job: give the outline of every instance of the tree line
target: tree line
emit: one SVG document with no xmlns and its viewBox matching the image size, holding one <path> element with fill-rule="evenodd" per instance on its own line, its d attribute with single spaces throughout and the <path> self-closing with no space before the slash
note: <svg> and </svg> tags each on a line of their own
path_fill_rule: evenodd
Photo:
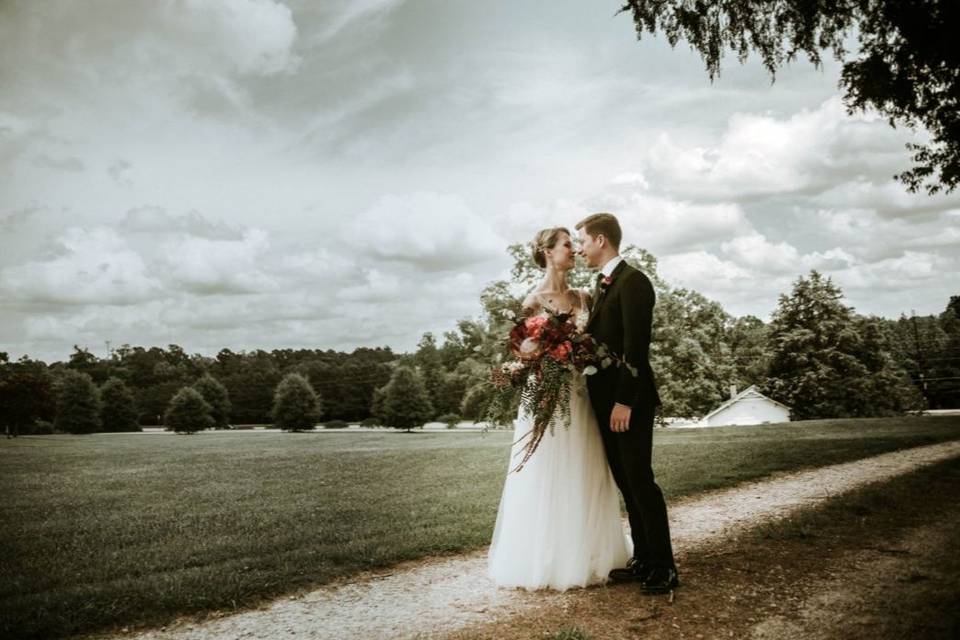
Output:
<svg viewBox="0 0 960 640">
<path fill-rule="evenodd" d="M 490 283 L 481 294 L 482 316 L 463 320 L 440 338 L 425 332 L 414 353 L 396 354 L 389 348 L 359 348 L 350 353 L 309 349 L 237 352 L 225 348 L 213 357 L 187 353 L 177 344 L 164 348 L 123 345 L 102 358 L 77 345 L 67 361 L 48 364 L 25 356 L 13 362 L 0 351 L 0 419 L 8 433 L 126 431 L 159 424 L 187 432 L 247 424 L 274 424 L 289 430 L 312 428 L 321 418 L 330 429 L 360 423 L 409 429 L 433 420 L 449 424 L 482 418 L 492 394 L 489 370 L 504 357 L 504 338 L 526 292 L 541 276 L 520 244 L 507 248 L 514 261 L 510 279 Z M 781 297 L 769 323 L 752 316 L 735 317 L 697 291 L 671 286 L 660 277 L 654 255 L 631 245 L 622 255 L 649 276 L 657 292 L 651 358 L 663 402 L 660 416 L 692 418 L 704 415 L 727 398 L 730 387 L 756 385 L 767 395 L 791 407 L 794 419 L 893 415 L 913 410 L 960 407 L 960 296 L 953 296 L 940 315 L 891 319 L 860 315 L 844 304 L 841 288 L 817 271 L 799 277 Z M 588 287 L 593 274 L 580 265 L 571 274 L 571 285 Z M 509 410 L 495 420 L 508 425 L 513 416 Z"/>
</svg>

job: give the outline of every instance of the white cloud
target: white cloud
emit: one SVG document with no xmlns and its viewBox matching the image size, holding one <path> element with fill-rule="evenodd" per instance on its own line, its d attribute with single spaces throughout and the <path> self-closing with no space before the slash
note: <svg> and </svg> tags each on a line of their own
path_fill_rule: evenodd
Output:
<svg viewBox="0 0 960 640">
<path fill-rule="evenodd" d="M 868 179 L 880 172 L 885 183 L 905 160 L 904 153 L 897 151 L 910 136 L 901 131 L 893 129 L 869 114 L 848 115 L 838 97 L 833 97 L 812 110 L 805 109 L 786 118 L 747 112 L 735 113 L 730 118 L 726 129 L 715 145 L 677 143 L 669 133 L 663 133 L 643 159 L 645 170 L 653 183 L 685 195 L 700 197 L 749 198 L 769 194 L 824 191 L 838 184 Z"/>
<path fill-rule="evenodd" d="M 48 260 L 36 261 L 4 269 L 0 274 L 0 290 L 22 302 L 44 302 L 75 305 L 84 304 L 119 305 L 139 303 L 151 299 L 161 284 L 149 274 L 145 262 L 116 231 L 108 228 L 83 229 L 71 228 L 56 240 L 61 254 Z"/>
<path fill-rule="evenodd" d="M 318 45 L 333 39 L 343 33 L 349 32 L 356 24 L 368 26 L 372 20 L 401 4 L 403 0 L 334 0 L 321 4 L 323 22 L 323 26 L 316 35 L 311 38 L 311 45 Z"/>
<path fill-rule="evenodd" d="M 268 232 L 258 229 L 247 229 L 239 240 L 222 240 L 188 236 L 162 243 L 162 255 L 166 263 L 164 271 L 175 285 L 189 291 L 205 294 L 220 293 L 253 293 L 276 288 L 277 282 L 262 270 L 260 260 L 269 248 Z"/>
<path fill-rule="evenodd" d="M 154 238 L 158 235 L 181 234 L 211 239 L 238 240 L 242 238 L 242 231 L 237 227 L 228 225 L 218 221 L 212 221 L 195 210 L 179 216 L 168 213 L 164 208 L 156 206 L 142 206 L 132 208 L 125 213 L 118 226 L 119 229 L 127 233 L 148 234 Z"/>
<path fill-rule="evenodd" d="M 951 260 L 933 253 L 921 252 L 906 250 L 899 256 L 870 263 L 860 263 L 841 270 L 831 272 L 837 283 L 846 288 L 863 292 L 883 290 L 888 291 L 901 291 L 905 296 L 909 296 L 911 291 L 919 286 L 938 283 L 947 269 L 957 266 Z"/>
<path fill-rule="evenodd" d="M 404 196 L 389 195 L 381 197 L 372 207 L 345 222 L 340 237 L 344 243 L 360 254 L 417 265 L 426 269 L 453 269 L 497 258 L 506 244 L 491 228 L 487 222 L 470 210 L 465 201 L 458 196 L 426 192 L 418 192 Z"/>
<path fill-rule="evenodd" d="M 649 191 L 643 178 L 627 180 L 622 175 L 606 186 L 602 194 L 586 199 L 586 212 L 605 211 L 615 213 L 620 221 L 624 235 L 623 244 L 635 244 L 659 254 L 674 251 L 689 251 L 723 239 L 735 234 L 749 231 L 751 227 L 740 206 L 731 202 L 699 203 L 680 200 Z"/>
<path fill-rule="evenodd" d="M 389 0 L 282 2 L 270 0 L 101 0 L 83 5 L 9 0 L 0 6 L 0 170 L 6 178 L 0 196 L 1 343 L 34 355 L 64 356 L 72 343 L 180 344 L 190 349 L 308 346 L 347 348 L 366 343 L 411 348 L 424 330 L 450 330 L 458 318 L 479 312 L 479 290 L 510 267 L 504 246 L 529 240 L 540 227 L 573 224 L 591 211 L 611 210 L 623 220 L 625 241 L 654 251 L 667 280 L 703 291 L 735 313 L 766 314 L 796 276 L 811 268 L 843 275 L 851 297 L 865 309 L 895 315 L 904 309 L 941 309 L 956 279 L 960 238 L 960 195 L 934 198 L 907 194 L 889 177 L 910 165 L 902 143 L 911 137 L 868 116 L 847 116 L 835 95 L 839 64 L 785 69 L 773 87 L 757 65 L 730 68 L 711 85 L 698 58 L 655 38 L 637 44 L 628 16 L 613 17 L 585 3 L 547 14 L 523 2 L 492 12 L 475 3 L 420 4 Z M 68 250 L 59 240 L 71 226 L 90 230 Z M 908 287 L 900 292 L 884 288 L 891 281 Z"/>
<path fill-rule="evenodd" d="M 297 60 L 291 49 L 298 33 L 290 9 L 285 4 L 271 0 L 193 0 L 149 2 L 133 2 L 126 0 L 102 0 L 92 5 L 58 3 L 47 5 L 43 11 L 32 11 L 31 2 L 11 2 L 6 8 L 5 20 L 0 21 L 0 49 L 7 64 L 43 65 L 66 75 L 70 69 L 81 72 L 80 82 L 110 76 L 122 81 L 133 68 L 158 76 L 173 73 L 271 74 L 296 68 Z M 59 59 L 49 58 L 53 52 Z"/>
<path fill-rule="evenodd" d="M 720 291 L 728 291 L 741 290 L 751 283 L 753 276 L 751 271 L 732 262 L 705 251 L 696 251 L 687 253 L 673 254 L 660 259 L 659 264 L 660 275 L 670 283 L 679 286 L 701 290 Z"/>
<path fill-rule="evenodd" d="M 786 242 L 773 243 L 760 233 L 754 232 L 747 235 L 738 237 L 721 245 L 722 250 L 736 262 L 746 266 L 781 273 L 793 273 L 801 266 L 801 258 L 796 248 Z"/>
<path fill-rule="evenodd" d="M 816 212 L 815 220 L 823 235 L 842 245 L 848 251 L 859 258 L 869 261 L 883 260 L 898 256 L 906 249 L 950 252 L 955 253 L 960 252 L 960 228 L 950 222 L 960 217 L 954 210 L 936 214 L 903 218 L 890 218 L 882 216 L 870 209 L 855 209 L 839 210 L 821 209 Z"/>
</svg>

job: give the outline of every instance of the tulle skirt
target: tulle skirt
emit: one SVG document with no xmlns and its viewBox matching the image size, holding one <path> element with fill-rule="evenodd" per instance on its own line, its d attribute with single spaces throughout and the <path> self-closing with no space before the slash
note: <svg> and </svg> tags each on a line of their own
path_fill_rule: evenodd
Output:
<svg viewBox="0 0 960 640">
<path fill-rule="evenodd" d="M 632 543 L 623 531 L 617 490 L 606 460 L 602 441 L 582 377 L 577 377 L 571 388 L 571 418 L 569 427 L 556 426 L 552 436 L 547 433 L 530 459 L 519 472 L 512 472 L 522 458 L 521 450 L 526 440 L 514 444 L 488 557 L 488 573 L 497 585 L 535 590 L 545 588 L 561 590 L 606 582 L 610 569 L 624 566 L 632 553 Z M 514 441 L 520 438 L 533 427 L 530 417 L 521 412 L 514 424 Z"/>
</svg>

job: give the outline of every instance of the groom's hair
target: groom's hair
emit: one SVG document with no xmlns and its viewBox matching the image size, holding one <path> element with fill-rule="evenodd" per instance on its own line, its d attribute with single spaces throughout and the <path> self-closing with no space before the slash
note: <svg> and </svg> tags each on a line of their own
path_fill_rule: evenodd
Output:
<svg viewBox="0 0 960 640">
<path fill-rule="evenodd" d="M 582 227 L 592 238 L 602 234 L 614 248 L 618 249 L 622 238 L 622 232 L 617 218 L 612 214 L 604 212 L 591 214 L 576 224 L 575 228 L 579 231 Z"/>
</svg>

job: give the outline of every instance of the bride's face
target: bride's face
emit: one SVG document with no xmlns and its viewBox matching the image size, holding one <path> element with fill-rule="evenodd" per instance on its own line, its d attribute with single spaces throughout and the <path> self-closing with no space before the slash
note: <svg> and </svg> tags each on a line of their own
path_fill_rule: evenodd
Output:
<svg viewBox="0 0 960 640">
<path fill-rule="evenodd" d="M 561 233 L 558 238 L 554 246 L 546 252 L 549 260 L 557 269 L 568 270 L 574 267 L 575 252 L 572 239 L 568 234 Z"/>
</svg>

